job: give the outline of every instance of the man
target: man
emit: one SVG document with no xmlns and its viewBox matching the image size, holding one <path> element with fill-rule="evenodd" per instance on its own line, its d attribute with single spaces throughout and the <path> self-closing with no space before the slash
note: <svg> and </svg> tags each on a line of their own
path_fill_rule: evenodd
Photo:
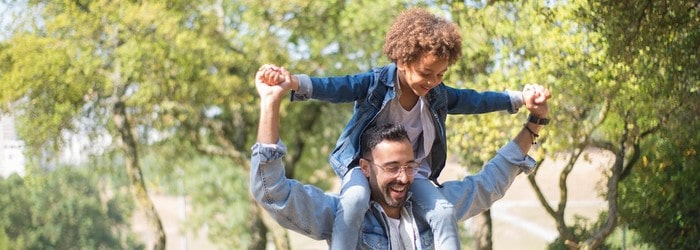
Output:
<svg viewBox="0 0 700 250">
<path fill-rule="evenodd" d="M 363 218 L 358 249 L 432 249 L 434 244 L 429 224 L 423 217 L 414 217 L 417 206 L 412 206 L 409 189 L 416 170 L 415 156 L 405 131 L 398 125 L 374 126 L 363 133 L 360 166 L 364 175 L 368 178 L 371 193 L 370 209 Z M 256 87 L 261 98 L 260 117 L 257 142 L 253 147 L 251 166 L 251 190 L 255 198 L 271 215 L 282 226 L 318 240 L 330 240 L 339 197 L 326 193 L 317 187 L 306 185 L 286 178 L 281 159 L 287 151 L 279 136 L 279 112 L 281 100 L 290 87 L 289 79 L 280 85 L 270 86 L 264 84 L 259 73 L 256 77 Z M 453 203 L 456 219 L 461 220 L 471 217 L 487 209 L 497 200 L 501 198 L 519 172 L 530 172 L 536 161 L 522 152 L 528 152 L 542 126 L 547 123 L 548 110 L 546 100 L 551 96 L 547 90 L 537 84 L 523 89 L 531 92 L 525 102 L 531 116 L 519 134 L 498 152 L 496 156 L 486 164 L 480 173 L 466 177 L 460 181 L 445 182 L 440 190 L 447 200 Z"/>
</svg>

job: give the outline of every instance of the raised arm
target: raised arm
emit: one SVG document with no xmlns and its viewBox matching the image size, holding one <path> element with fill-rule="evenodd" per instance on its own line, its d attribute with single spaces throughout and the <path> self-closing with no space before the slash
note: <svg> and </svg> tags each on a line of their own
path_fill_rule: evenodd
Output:
<svg viewBox="0 0 700 250">
<path fill-rule="evenodd" d="M 289 79 L 290 76 L 288 72 L 282 72 L 285 81 L 275 84 L 266 83 L 266 78 L 271 77 L 269 69 L 261 68 L 256 74 L 255 84 L 260 98 L 260 115 L 257 140 L 258 143 L 272 144 L 276 144 L 279 138 L 279 125 L 280 121 L 279 116 L 280 105 L 283 97 L 289 90 L 291 86 Z M 271 78 L 278 78 L 281 76 L 275 76 Z"/>
<path fill-rule="evenodd" d="M 257 142 L 252 148 L 250 183 L 251 192 L 256 201 L 282 226 L 318 240 L 330 238 L 337 204 L 337 197 L 325 194 L 321 189 L 310 185 L 304 185 L 295 180 L 286 179 L 282 158 L 286 153 L 286 148 L 280 139 L 279 129 L 280 123 L 279 111 L 282 98 L 289 89 L 289 74 L 287 73 L 285 82 L 277 85 L 269 85 L 263 82 L 261 77 L 263 73 L 259 72 L 256 76 L 256 88 L 260 96 L 260 119 L 258 129 Z"/>
<path fill-rule="evenodd" d="M 488 162 L 478 174 L 468 176 L 460 181 L 452 181 L 443 183 L 441 191 L 446 198 L 454 204 L 457 219 L 465 219 L 473 216 L 489 208 L 494 202 L 503 197 L 517 175 L 522 172 L 531 173 L 535 165 L 535 160 L 527 155 L 536 139 L 540 130 L 545 125 L 536 123 L 545 123 L 543 119 L 548 117 L 548 108 L 546 100 L 551 96 L 548 90 L 538 85 L 528 85 L 524 90 L 524 102 L 533 118 L 528 120 L 514 139 L 498 151 L 497 155 Z"/>
<path fill-rule="evenodd" d="M 292 91 L 292 101 L 302 101 L 312 99 L 336 103 L 351 102 L 364 97 L 367 93 L 369 87 L 375 80 L 376 75 L 373 69 L 364 73 L 350 75 L 322 77 L 311 77 L 304 74 L 292 75 L 285 80 L 287 71 L 277 65 L 267 64 L 261 67 L 258 72 L 260 81 L 268 85 L 277 85 L 285 82 L 289 83 L 289 87 Z"/>
<path fill-rule="evenodd" d="M 448 112 L 450 114 L 479 114 L 498 111 L 506 111 L 512 114 L 516 113 L 523 103 L 521 91 L 505 91 L 501 92 L 493 91 L 485 91 L 481 92 L 471 89 L 459 89 L 444 85 L 444 91 L 447 96 Z"/>
<path fill-rule="evenodd" d="M 546 88 L 537 84 L 527 84 L 523 90 L 523 101 L 530 114 L 523 128 L 514 139 L 514 140 L 519 146 L 522 152 L 526 154 L 528 153 L 531 147 L 535 142 L 541 128 L 548 123 L 548 105 L 547 100 L 552 97 L 550 91 Z"/>
</svg>

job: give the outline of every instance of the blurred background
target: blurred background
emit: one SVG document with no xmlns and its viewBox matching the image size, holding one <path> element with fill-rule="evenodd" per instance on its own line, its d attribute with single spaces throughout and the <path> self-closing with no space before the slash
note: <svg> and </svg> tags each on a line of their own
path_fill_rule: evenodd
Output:
<svg viewBox="0 0 700 250">
<path fill-rule="evenodd" d="M 326 244 L 280 228 L 252 201 L 248 187 L 250 151 L 257 132 L 258 106 L 253 80 L 257 68 L 269 62 L 299 73 L 321 76 L 354 74 L 389 63 L 382 53 L 384 35 L 396 15 L 409 7 L 423 7 L 458 24 L 463 38 L 463 57 L 449 69 L 444 81 L 449 86 L 480 90 L 518 90 L 528 83 L 544 84 L 554 93 L 550 103 L 552 123 L 543 130 L 533 155 L 540 162 L 537 173 L 518 177 L 505 198 L 488 211 L 463 223 L 463 247 L 471 249 L 697 249 L 700 244 L 700 202 L 699 123 L 700 109 L 700 1 L 653 0 L 485 1 L 245 1 L 0 0 L 0 249 L 326 249 Z M 337 192 L 337 178 L 326 160 L 351 113 L 353 104 L 332 104 L 310 101 L 299 103 L 283 103 L 282 135 L 290 150 L 285 159 L 288 177 Z M 447 128 L 450 165 L 440 178 L 448 181 L 476 172 L 491 155 L 520 129 L 528 112 L 523 109 L 517 114 L 494 113 L 485 115 L 449 117 Z"/>
</svg>

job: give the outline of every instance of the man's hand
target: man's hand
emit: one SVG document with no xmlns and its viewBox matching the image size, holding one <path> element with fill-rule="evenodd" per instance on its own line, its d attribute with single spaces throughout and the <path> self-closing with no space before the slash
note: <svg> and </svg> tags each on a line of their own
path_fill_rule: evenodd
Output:
<svg viewBox="0 0 700 250">
<path fill-rule="evenodd" d="M 264 83 L 271 86 L 280 84 L 285 81 L 285 77 L 283 71 L 284 69 L 275 65 L 269 64 L 265 64 L 259 68 L 258 72 L 260 80 Z"/>
<path fill-rule="evenodd" d="M 527 84 L 523 89 L 523 100 L 531 115 L 540 118 L 548 118 L 548 106 L 547 101 L 551 96 L 550 90 L 538 84 Z M 527 153 L 536 142 L 536 138 L 539 137 L 539 131 L 544 125 L 528 122 L 526 122 L 523 128 L 514 140 L 518 145 L 523 153 Z"/>
<path fill-rule="evenodd" d="M 255 80 L 256 88 L 261 99 L 261 101 L 279 101 L 289 90 L 291 86 L 291 74 L 286 69 L 272 65 L 265 65 L 260 68 L 256 74 Z"/>
<path fill-rule="evenodd" d="M 271 86 L 276 85 L 283 84 L 281 83 L 287 82 L 291 83 L 291 89 L 297 91 L 298 91 L 299 85 L 298 78 L 292 74 L 288 80 L 286 75 L 290 75 L 288 71 L 282 67 L 277 66 L 272 64 L 265 64 L 259 68 L 257 75 L 260 75 L 259 79 L 264 83 Z"/>
<path fill-rule="evenodd" d="M 279 140 L 279 127 L 280 119 L 279 114 L 281 101 L 283 97 L 290 89 L 291 74 L 283 68 L 276 69 L 284 77 L 284 81 L 274 85 L 270 85 L 266 83 L 270 76 L 269 69 L 265 69 L 261 68 L 256 74 L 255 81 L 256 88 L 260 97 L 260 119 L 258 127 L 257 143 L 274 144 Z"/>
<path fill-rule="evenodd" d="M 547 100 L 552 97 L 550 91 L 546 88 L 538 84 L 527 84 L 523 89 L 523 100 L 527 109 L 529 110 L 532 115 L 542 118 L 547 118 L 548 114 L 548 109 Z"/>
</svg>

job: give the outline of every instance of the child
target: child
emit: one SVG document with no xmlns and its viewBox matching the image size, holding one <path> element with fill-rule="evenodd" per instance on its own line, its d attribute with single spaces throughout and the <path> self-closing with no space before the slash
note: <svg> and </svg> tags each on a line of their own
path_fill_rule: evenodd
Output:
<svg viewBox="0 0 700 250">
<path fill-rule="evenodd" d="M 522 92 L 479 92 L 469 89 L 456 89 L 442 84 L 442 78 L 449 66 L 455 63 L 461 55 L 461 39 L 455 24 L 431 14 L 424 9 L 410 9 L 398 16 L 385 37 L 384 52 L 393 63 L 361 74 L 336 77 L 310 77 L 306 75 L 296 75 L 290 77 L 288 72 L 282 68 L 272 65 L 265 65 L 260 68 L 265 84 L 278 84 L 291 77 L 292 100 L 304 100 L 311 98 L 333 102 L 355 102 L 354 114 L 339 138 L 329 160 L 336 173 L 342 178 L 341 197 L 332 234 L 331 249 L 349 249 L 357 247 L 361 222 L 370 205 L 369 183 L 358 166 L 360 148 L 360 135 L 371 124 L 399 123 L 403 125 L 409 135 L 419 167 L 407 175 L 416 174 L 410 190 L 415 201 L 426 212 L 424 216 L 433 230 L 435 249 L 460 249 L 459 235 L 452 204 L 446 201 L 434 184 L 445 165 L 446 159 L 446 143 L 445 122 L 447 114 L 476 114 L 504 110 L 515 113 L 522 104 Z"/>
</svg>

